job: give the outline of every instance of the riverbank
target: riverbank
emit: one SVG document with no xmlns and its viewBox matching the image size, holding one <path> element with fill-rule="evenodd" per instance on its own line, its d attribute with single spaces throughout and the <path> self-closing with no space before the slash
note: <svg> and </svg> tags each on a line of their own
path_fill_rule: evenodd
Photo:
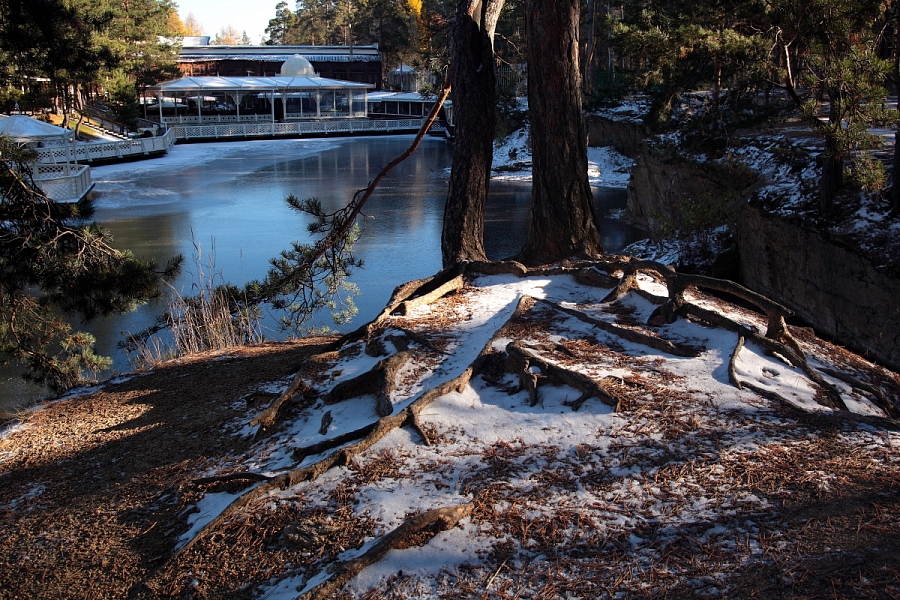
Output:
<svg viewBox="0 0 900 600">
<path fill-rule="evenodd" d="M 29 412 L 0 439 L 0 597 L 127 597 L 292 598 L 326 578 L 326 571 L 365 554 L 413 515 L 448 506 L 465 506 L 469 514 L 443 533 L 425 529 L 348 582 L 339 597 L 419 598 L 712 595 L 736 598 L 817 596 L 892 597 L 900 592 L 895 562 L 900 540 L 894 524 L 900 516 L 900 433 L 877 405 L 877 392 L 898 408 L 900 377 L 798 329 L 791 330 L 810 361 L 852 410 L 840 414 L 818 404 L 824 388 L 749 341 L 736 352 L 737 334 L 683 319 L 659 328 L 644 325 L 654 305 L 645 298 L 665 292 L 648 277 L 616 303 L 599 303 L 612 284 L 586 270 L 583 274 L 543 273 L 468 277 L 464 288 L 431 304 L 409 307 L 380 322 L 368 337 L 323 355 L 324 339 L 266 345 L 180 360 Z M 389 358 L 399 365 L 389 397 L 391 416 L 378 418 L 373 395 L 348 383 Z M 762 332 L 766 321 L 754 313 L 692 290 L 688 301 Z M 293 381 L 301 382 L 268 430 L 252 424 Z M 505 358 L 529 355 L 535 395 Z M 352 441 L 375 422 L 383 432 L 370 446 Z M 347 458 L 325 471 L 315 470 L 337 445 Z M 560 373 L 580 373 L 601 387 L 585 397 L 581 382 Z M 753 385 L 738 389 L 727 381 L 730 362 L 737 379 Z M 852 374 L 852 386 L 828 373 Z M 494 358 L 477 358 L 482 347 Z"/>
</svg>

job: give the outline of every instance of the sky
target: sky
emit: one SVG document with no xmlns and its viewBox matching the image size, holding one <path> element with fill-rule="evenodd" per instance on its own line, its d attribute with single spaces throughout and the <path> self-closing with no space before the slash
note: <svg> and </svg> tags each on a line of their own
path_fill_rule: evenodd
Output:
<svg viewBox="0 0 900 600">
<path fill-rule="evenodd" d="M 180 0 L 177 2 L 179 15 L 183 21 L 192 12 L 203 28 L 204 34 L 213 37 L 228 25 L 233 25 L 237 31 L 241 33 L 245 31 L 253 44 L 259 44 L 270 19 L 275 17 L 275 8 L 279 0 L 260 0 L 256 2 L 249 3 L 244 0 Z"/>
</svg>

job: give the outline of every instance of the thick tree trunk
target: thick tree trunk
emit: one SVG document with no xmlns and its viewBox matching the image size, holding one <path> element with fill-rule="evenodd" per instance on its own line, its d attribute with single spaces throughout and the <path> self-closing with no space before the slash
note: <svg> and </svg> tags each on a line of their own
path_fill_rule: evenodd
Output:
<svg viewBox="0 0 900 600">
<path fill-rule="evenodd" d="M 895 94 L 900 102 L 900 0 L 894 2 L 894 11 L 892 57 L 892 76 Z M 891 192 L 892 204 L 894 212 L 900 214 L 900 123 L 895 128 L 894 148 L 892 170 L 892 188 Z"/>
<path fill-rule="evenodd" d="M 891 192 L 893 211 L 900 215 L 900 125 L 895 130 L 895 137 L 892 170 L 892 188 Z M 898 85 L 898 92 L 900 92 L 900 85 Z"/>
<path fill-rule="evenodd" d="M 442 260 L 445 267 L 466 260 L 487 260 L 483 243 L 485 205 L 488 192 L 493 149 L 492 145 L 496 119 L 495 111 L 496 83 L 493 52 L 493 34 L 504 0 L 459 0 L 452 35 L 450 72 L 455 118 L 455 146 L 447 201 L 445 207 L 442 234 Z"/>
<path fill-rule="evenodd" d="M 603 252 L 587 174 L 587 143 L 582 113 L 582 91 L 578 52 L 579 2 L 575 0 L 529 0 L 527 4 L 528 70 L 528 91 L 533 163 L 532 215 L 528 239 L 521 253 L 522 261 L 531 264 L 548 263 L 574 256 L 594 255 Z"/>
</svg>

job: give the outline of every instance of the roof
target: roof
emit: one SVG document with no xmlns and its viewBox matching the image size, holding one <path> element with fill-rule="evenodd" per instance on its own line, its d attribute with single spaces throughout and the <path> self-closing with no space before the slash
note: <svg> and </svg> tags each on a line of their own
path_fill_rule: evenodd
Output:
<svg viewBox="0 0 900 600">
<path fill-rule="evenodd" d="M 372 89 L 375 85 L 317 77 L 302 76 L 292 77 L 241 77 L 199 76 L 197 77 L 186 77 L 161 83 L 150 87 L 150 91 L 161 92 L 198 91 L 259 91 L 293 89 Z"/>
<path fill-rule="evenodd" d="M 376 92 L 368 94 L 367 102 L 391 101 L 414 102 L 432 103 L 437 99 L 434 95 L 426 97 L 418 92 Z"/>
<path fill-rule="evenodd" d="M 13 116 L 0 115 L 0 135 L 6 136 L 17 142 L 25 142 L 44 139 L 65 138 L 72 135 L 70 131 L 23 115 L 11 115 Z"/>
<path fill-rule="evenodd" d="M 297 53 L 312 62 L 381 62 L 381 54 L 377 45 L 367 46 L 290 46 L 247 46 L 243 45 L 237 46 L 202 45 L 192 46 L 185 45 L 180 50 L 179 61 L 184 63 L 217 60 L 240 60 L 266 62 L 286 61 Z"/>
</svg>

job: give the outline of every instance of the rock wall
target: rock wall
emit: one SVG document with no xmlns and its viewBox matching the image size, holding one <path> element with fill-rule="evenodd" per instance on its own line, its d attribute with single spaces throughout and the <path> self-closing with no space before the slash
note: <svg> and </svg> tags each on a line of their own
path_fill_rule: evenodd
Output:
<svg viewBox="0 0 900 600">
<path fill-rule="evenodd" d="M 643 126 L 636 122 L 614 121 L 594 115 L 590 115 L 587 120 L 588 145 L 594 147 L 612 146 L 620 153 L 630 158 L 635 159 L 646 136 Z"/>
<path fill-rule="evenodd" d="M 739 216 L 737 235 L 741 273 L 744 285 L 786 305 L 821 334 L 832 337 L 839 343 L 896 371 L 900 371 L 900 279 L 892 274 L 874 269 L 875 265 L 858 251 L 800 222 L 768 214 L 752 203 L 743 206 Z"/>
<path fill-rule="evenodd" d="M 714 218 L 713 211 L 723 218 L 736 213 L 755 188 L 758 179 L 757 175 L 737 165 L 726 165 L 711 162 L 700 163 L 681 158 L 668 148 L 656 146 L 652 137 L 639 148 L 628 189 L 627 217 L 636 225 L 646 230 L 656 239 L 667 227 L 699 225 L 706 218 Z"/>
</svg>

